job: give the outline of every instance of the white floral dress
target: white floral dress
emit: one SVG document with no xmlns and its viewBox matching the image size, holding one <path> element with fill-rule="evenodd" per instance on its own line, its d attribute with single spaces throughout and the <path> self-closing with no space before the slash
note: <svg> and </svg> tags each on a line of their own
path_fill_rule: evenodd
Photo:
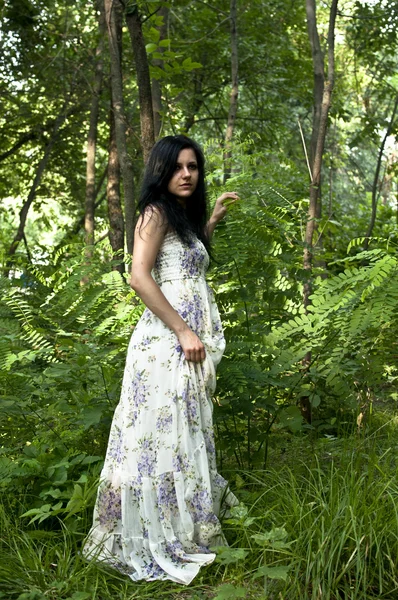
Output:
<svg viewBox="0 0 398 600">
<path fill-rule="evenodd" d="M 136 580 L 170 580 L 184 584 L 190 583 L 202 566 L 211 563 L 215 557 L 208 546 L 225 543 L 218 518 L 221 500 L 230 506 L 238 503 L 236 497 L 228 490 L 227 483 L 216 471 L 211 398 L 215 388 L 215 368 L 221 359 L 225 345 L 219 314 L 213 295 L 205 280 L 209 259 L 203 244 L 196 237 L 186 246 L 174 232 L 168 232 L 160 249 L 152 274 L 165 296 L 205 345 L 206 359 L 200 363 L 187 361 L 175 334 L 149 310 L 145 310 L 132 335 L 128 350 L 120 402 L 115 411 L 94 512 L 94 522 L 83 548 L 84 555 L 109 564 Z"/>
</svg>

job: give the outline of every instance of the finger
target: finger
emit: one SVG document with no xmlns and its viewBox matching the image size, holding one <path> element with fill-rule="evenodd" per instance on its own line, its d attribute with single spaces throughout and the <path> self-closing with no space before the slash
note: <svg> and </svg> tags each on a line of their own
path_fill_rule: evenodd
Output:
<svg viewBox="0 0 398 600">
<path fill-rule="evenodd" d="M 224 202 L 229 199 L 234 198 L 236 198 L 236 193 L 233 192 L 231 193 L 228 192 L 228 193 L 223 194 L 220 198 L 221 201 Z"/>
<path fill-rule="evenodd" d="M 202 360 L 201 356 L 201 352 L 198 348 L 195 353 L 195 362 L 200 362 Z"/>
<path fill-rule="evenodd" d="M 192 352 L 192 361 L 197 362 L 199 362 L 200 358 L 200 353 L 198 349 L 194 349 Z"/>
<path fill-rule="evenodd" d="M 239 198 L 239 196 L 234 192 L 232 193 L 228 193 L 224 199 L 223 198 L 222 203 L 225 207 L 228 203 L 229 204 L 238 200 Z"/>
<path fill-rule="evenodd" d="M 202 343 L 198 349 L 198 360 L 201 361 L 205 358 L 205 348 L 203 344 Z"/>
<path fill-rule="evenodd" d="M 237 202 L 237 198 L 233 198 L 235 199 L 230 199 L 223 204 L 224 207 L 227 208 L 232 205 L 236 203 Z"/>
</svg>

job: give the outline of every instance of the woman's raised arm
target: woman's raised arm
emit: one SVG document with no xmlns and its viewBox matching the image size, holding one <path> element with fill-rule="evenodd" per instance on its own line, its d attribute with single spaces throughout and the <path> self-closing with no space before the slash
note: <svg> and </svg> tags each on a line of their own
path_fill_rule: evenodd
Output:
<svg viewBox="0 0 398 600">
<path fill-rule="evenodd" d="M 235 192 L 225 192 L 217 199 L 211 216 L 207 224 L 207 232 L 210 240 L 218 223 L 223 219 L 227 212 L 228 206 L 235 203 L 239 198 L 238 194 Z M 230 200 L 230 202 L 227 201 Z"/>
</svg>

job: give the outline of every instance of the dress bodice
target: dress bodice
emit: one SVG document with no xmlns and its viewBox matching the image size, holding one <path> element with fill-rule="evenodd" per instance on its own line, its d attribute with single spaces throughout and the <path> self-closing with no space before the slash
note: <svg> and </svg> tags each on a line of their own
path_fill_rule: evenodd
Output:
<svg viewBox="0 0 398 600">
<path fill-rule="evenodd" d="M 169 232 L 165 236 L 163 243 L 158 253 L 152 274 L 156 282 L 160 285 L 166 281 L 186 279 L 191 279 L 204 278 L 209 264 L 209 259 L 208 254 L 202 242 L 198 238 L 193 237 L 188 244 L 183 244 L 177 234 L 173 232 Z"/>
</svg>

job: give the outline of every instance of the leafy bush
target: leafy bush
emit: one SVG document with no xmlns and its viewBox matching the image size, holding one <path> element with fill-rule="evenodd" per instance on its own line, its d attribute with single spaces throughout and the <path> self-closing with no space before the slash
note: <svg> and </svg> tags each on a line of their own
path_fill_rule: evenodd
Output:
<svg viewBox="0 0 398 600">
<path fill-rule="evenodd" d="M 107 272 L 101 248 L 89 267 L 83 255 L 69 246 L 56 256 L 53 267 L 33 267 L 22 281 L 2 282 L 2 306 L 0 320 L 0 341 L 1 355 L 0 386 L 2 398 L 1 428 L 2 444 L 0 459 L 0 487 L 10 492 L 23 490 L 24 496 L 31 498 L 30 515 L 41 521 L 59 514 L 75 515 L 92 501 L 92 482 L 98 474 L 104 454 L 112 415 L 119 398 L 119 390 L 129 333 L 142 310 L 118 272 Z"/>
</svg>

